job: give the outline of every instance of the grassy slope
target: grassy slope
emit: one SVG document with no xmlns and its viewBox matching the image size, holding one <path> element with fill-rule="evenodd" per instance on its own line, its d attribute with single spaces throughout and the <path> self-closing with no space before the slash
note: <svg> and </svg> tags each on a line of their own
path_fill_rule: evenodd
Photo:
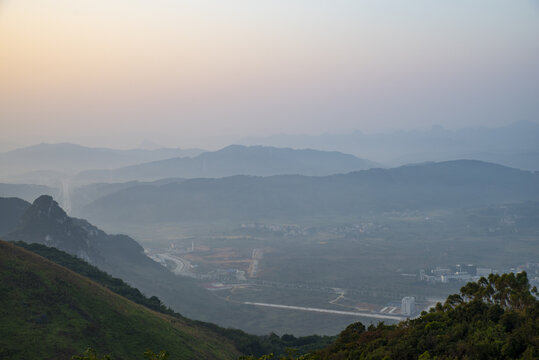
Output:
<svg viewBox="0 0 539 360">
<path fill-rule="evenodd" d="M 90 280 L 34 254 L 9 243 L 0 241 L 0 358 L 21 359 L 69 359 L 71 355 L 82 353 L 89 345 L 101 353 L 111 353 L 115 360 L 141 358 L 142 353 L 149 348 L 155 351 L 165 349 L 171 353 L 171 359 L 232 359 L 240 355 L 229 342 L 212 332 L 188 321 L 157 313 L 117 295 Z"/>
<path fill-rule="evenodd" d="M 273 353 L 277 355 L 284 354 L 287 348 L 297 349 L 301 354 L 328 346 L 335 339 L 332 337 L 312 335 L 298 338 L 288 335 L 279 337 L 274 334 L 263 336 L 252 335 L 236 329 L 223 328 L 215 324 L 192 320 L 186 318 L 167 307 L 155 296 L 148 298 L 137 289 L 130 286 L 120 279 L 115 278 L 83 260 L 55 248 L 39 244 L 29 244 L 22 242 L 15 242 L 17 246 L 21 247 L 94 281 L 115 293 L 150 309 L 179 319 L 190 324 L 200 327 L 217 334 L 231 342 L 239 352 L 251 355 L 260 355 L 268 353 Z M 253 321 L 260 320 L 255 317 Z"/>
</svg>

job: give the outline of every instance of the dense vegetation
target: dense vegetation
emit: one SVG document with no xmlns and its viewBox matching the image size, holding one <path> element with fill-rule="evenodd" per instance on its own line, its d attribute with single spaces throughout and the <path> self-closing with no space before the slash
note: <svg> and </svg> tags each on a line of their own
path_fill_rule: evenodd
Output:
<svg viewBox="0 0 539 360">
<path fill-rule="evenodd" d="M 46 258 L 51 261 L 57 264 L 65 267 L 75 272 L 96 282 L 114 292 L 134 302 L 145 306 L 155 311 L 170 315 L 180 315 L 164 305 L 157 296 L 148 297 L 144 296 L 138 289 L 134 288 L 127 284 L 121 279 L 113 277 L 107 273 L 88 263 L 83 260 L 58 249 L 35 243 L 29 244 L 19 241 L 15 244 Z"/>
<path fill-rule="evenodd" d="M 304 353 L 318 349 L 328 345 L 333 341 L 334 337 L 312 335 L 298 338 L 292 335 L 286 334 L 280 337 L 275 334 L 264 336 L 257 336 L 248 334 L 240 330 L 226 329 L 210 323 L 190 320 L 185 318 L 162 303 L 160 299 L 155 296 L 148 297 L 144 295 L 137 289 L 132 287 L 120 279 L 113 277 L 81 259 L 55 248 L 39 244 L 29 244 L 22 242 L 15 242 L 16 245 L 31 251 L 98 283 L 115 293 L 124 297 L 136 303 L 158 312 L 174 317 L 191 324 L 208 330 L 219 335 L 231 342 L 241 353 L 259 356 L 266 353 L 283 354 L 290 348 L 294 348 L 300 353 Z"/>
<path fill-rule="evenodd" d="M 234 359 L 241 355 L 230 341 L 206 328 L 180 318 L 157 313 L 123 298 L 87 278 L 12 244 L 0 241 L 0 346 L 0 359 L 68 359 L 90 347 L 103 354 L 111 354 L 115 360 L 139 358 L 147 349 L 158 351 L 165 349 L 174 355 L 174 359 Z"/>
<path fill-rule="evenodd" d="M 88 348 L 81 356 L 77 355 L 73 355 L 70 360 L 113 360 L 110 354 L 100 356 L 93 348 Z M 163 350 L 157 353 L 150 350 L 144 351 L 144 359 L 149 360 L 169 360 L 169 353 Z"/>
<path fill-rule="evenodd" d="M 461 289 L 460 293 L 448 297 L 444 304 L 439 303 L 428 312 L 423 312 L 419 318 L 402 322 L 396 325 L 386 325 L 382 323 L 366 327 L 359 322 L 350 325 L 340 333 L 336 341 L 328 347 L 304 356 L 281 358 L 319 360 L 367 359 L 495 359 L 539 359 L 539 304 L 536 287 L 530 290 L 526 272 L 516 274 L 490 275 L 488 279 L 482 278 L 478 283 L 469 283 Z M 272 358 L 267 356 L 260 359 Z"/>
</svg>

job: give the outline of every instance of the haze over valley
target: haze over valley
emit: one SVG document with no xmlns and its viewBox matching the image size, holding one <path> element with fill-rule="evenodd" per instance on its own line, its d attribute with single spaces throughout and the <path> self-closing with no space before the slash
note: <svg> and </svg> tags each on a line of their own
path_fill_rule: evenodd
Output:
<svg viewBox="0 0 539 360">
<path fill-rule="evenodd" d="M 168 154 L 169 158 L 147 162 L 146 150 L 117 151 L 87 148 L 68 144 L 51 144 L 3 153 L 7 165 L 14 153 L 19 162 L 31 164 L 33 153 L 59 153 L 43 163 L 42 172 L 66 171 L 65 175 L 19 184 L 8 182 L 1 184 L 3 214 L 9 214 L 2 223 L 3 239 L 39 243 L 66 251 L 126 281 L 148 294 L 156 295 L 175 310 L 188 317 L 242 329 L 257 334 L 276 332 L 281 334 L 310 335 L 314 326 L 317 334 L 334 334 L 356 317 L 367 323 L 383 320 L 390 323 L 403 319 L 399 301 L 406 296 L 415 298 L 415 316 L 482 272 L 506 272 L 516 268 L 527 269 L 532 277 L 539 269 L 535 264 L 539 214 L 539 178 L 536 172 L 470 159 L 419 163 L 391 167 L 339 152 L 256 146 L 229 146 L 219 151 L 179 156 L 172 150 L 155 151 L 151 154 Z M 110 169 L 110 157 L 100 157 L 103 152 L 110 154 L 129 154 L 133 163 L 141 153 L 139 163 Z M 474 272 L 463 276 L 452 275 L 461 264 L 473 264 Z M 6 179 L 27 176 L 13 171 Z M 84 150 L 83 154 L 75 151 L 62 155 L 66 149 Z M 60 206 L 70 213 L 84 220 L 69 217 Z M 125 235 L 108 235 L 97 227 L 112 233 Z M 68 154 L 73 165 L 63 159 Z"/>
<path fill-rule="evenodd" d="M 0 329 L 0 359 L 121 360 L 234 359 L 238 360 L 445 359 L 539 359 L 539 39 L 539 6 L 537 1 L 474 0 L 453 2 L 383 0 L 299 1 L 102 1 L 43 0 L 36 1 L 0 1 Z"/>
</svg>

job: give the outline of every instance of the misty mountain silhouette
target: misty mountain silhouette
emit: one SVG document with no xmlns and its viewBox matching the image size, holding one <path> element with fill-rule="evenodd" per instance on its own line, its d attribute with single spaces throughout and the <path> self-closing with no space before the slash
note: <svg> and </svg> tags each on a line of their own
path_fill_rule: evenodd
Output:
<svg viewBox="0 0 539 360">
<path fill-rule="evenodd" d="M 89 169 L 104 168 L 108 169 L 180 156 L 196 156 L 204 151 L 199 149 L 170 149 L 166 148 L 151 150 L 141 149 L 121 150 L 105 148 L 94 148 L 68 143 L 61 143 L 57 144 L 40 144 L 14 150 L 0 154 L 0 165 L 3 170 L 3 176 L 47 170 L 70 174 Z"/>
<path fill-rule="evenodd" d="M 114 193 L 97 200 L 82 209 L 84 216 L 95 221 L 144 222 L 165 222 L 170 221 L 227 219 L 237 221 L 258 220 L 266 218 L 285 219 L 296 219 L 305 217 L 361 214 L 372 211 L 385 211 L 411 209 L 456 208 L 489 204 L 539 199 L 539 174 L 479 161 L 461 160 L 436 163 L 427 163 L 388 169 L 373 169 L 332 176 L 314 177 L 291 175 L 264 177 L 238 176 L 216 179 L 194 179 L 162 186 L 145 187 L 137 186 Z"/>
<path fill-rule="evenodd" d="M 16 228 L 5 236 L 6 240 L 17 241 L 23 241 L 29 243 L 38 243 L 57 248 L 79 257 L 92 264 L 109 269 L 116 266 L 118 257 L 152 264 L 153 262 L 144 255 L 144 250 L 136 241 L 125 235 L 109 235 L 84 220 L 69 217 L 65 212 L 51 196 L 44 195 L 37 198 L 30 207 L 28 207 L 22 216 Z"/>
<path fill-rule="evenodd" d="M 119 181 L 142 180 L 147 181 L 165 178 L 180 177 L 185 178 L 208 177 L 222 177 L 236 175 L 248 175 L 265 176 L 285 174 L 294 174 L 318 176 L 342 173 L 375 167 L 375 163 L 347 154 L 306 149 L 300 150 L 259 146 L 250 146 L 232 145 L 215 152 L 206 152 L 192 158 L 175 158 L 135 165 L 113 170 L 92 170 L 83 172 L 76 177 L 80 179 L 98 181 Z"/>
<path fill-rule="evenodd" d="M 496 163 L 525 170 L 539 170 L 539 123 L 525 120 L 499 127 L 478 127 L 449 130 L 439 126 L 434 126 L 427 130 L 411 130 L 368 134 L 359 131 L 343 134 L 301 135 L 292 135 L 282 134 L 263 137 L 254 137 L 242 139 L 241 143 L 246 145 L 255 144 L 284 147 L 288 146 L 305 147 L 322 150 L 339 151 L 364 157 L 382 163 L 387 166 L 399 166 L 408 163 L 430 161 L 442 161 L 462 159 L 472 159 Z"/>
</svg>

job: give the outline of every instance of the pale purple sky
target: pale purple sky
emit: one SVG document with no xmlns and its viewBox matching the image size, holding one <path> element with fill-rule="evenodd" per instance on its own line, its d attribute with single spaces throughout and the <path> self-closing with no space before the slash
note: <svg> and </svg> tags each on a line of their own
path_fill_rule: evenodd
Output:
<svg viewBox="0 0 539 360">
<path fill-rule="evenodd" d="M 429 127 L 436 123 L 448 128 L 483 125 L 497 126 L 519 120 L 539 121 L 539 0 L 459 0 L 447 1 L 417 0 L 332 0 L 212 1 L 132 0 L 0 0 L 0 149 L 41 142 L 74 142 L 93 146 L 132 147 L 146 140 L 168 146 L 217 148 L 245 136 L 260 136 L 278 133 L 339 133 L 356 130 L 370 132 Z"/>
</svg>

